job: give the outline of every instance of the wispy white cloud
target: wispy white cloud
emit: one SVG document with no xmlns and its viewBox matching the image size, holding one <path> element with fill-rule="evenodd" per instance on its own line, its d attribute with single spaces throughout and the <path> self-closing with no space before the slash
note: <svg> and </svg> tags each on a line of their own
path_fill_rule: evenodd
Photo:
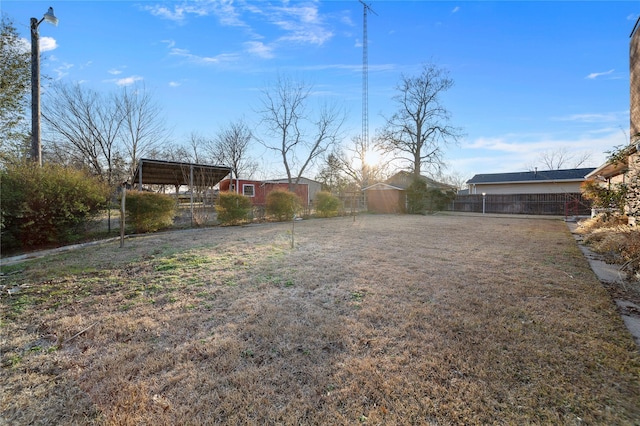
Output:
<svg viewBox="0 0 640 426">
<path fill-rule="evenodd" d="M 115 68 L 108 70 L 107 72 L 112 75 L 120 75 L 123 71 L 119 69 Z"/>
<path fill-rule="evenodd" d="M 133 84 L 137 82 L 138 81 L 142 81 L 143 77 L 133 75 L 135 76 L 132 76 L 114 80 L 117 86 L 128 86 Z"/>
<path fill-rule="evenodd" d="M 39 38 L 39 44 L 40 52 L 45 52 L 54 50 L 58 47 L 57 42 L 54 38 L 45 36 Z"/>
<path fill-rule="evenodd" d="M 172 81 L 168 83 L 169 87 L 176 88 L 174 87 L 178 87 L 182 85 L 182 83 L 173 81 Z"/>
<path fill-rule="evenodd" d="M 458 6 L 456 6 L 452 9 L 451 13 L 453 14 L 458 12 L 459 10 L 460 12 L 460 7 Z"/>
<path fill-rule="evenodd" d="M 613 74 L 615 70 L 613 69 L 603 72 L 597 72 L 591 73 L 584 78 L 588 79 L 596 79 L 596 78 Z"/>
<path fill-rule="evenodd" d="M 232 0 L 206 0 L 202 1 L 180 1 L 173 3 L 167 3 L 142 6 L 142 10 L 144 10 L 159 18 L 169 20 L 179 24 L 185 24 L 189 16 L 216 16 L 221 24 L 227 26 L 236 26 L 243 27 L 247 25 L 241 18 L 241 10 L 238 10 L 237 4 Z"/>
<path fill-rule="evenodd" d="M 154 16 L 174 21 L 182 21 L 185 17 L 183 9 L 179 8 L 174 8 L 172 9 L 165 6 L 157 5 L 153 5 L 151 6 L 147 5 L 143 6 L 143 10 L 150 12 Z"/>
<path fill-rule="evenodd" d="M 556 135 L 538 134 L 511 134 L 495 137 L 480 137 L 465 144 L 466 149 L 479 149 L 507 153 L 529 155 L 561 147 L 565 147 L 577 150 L 583 150 L 587 147 L 595 148 L 608 149 L 610 146 L 603 146 L 601 141 L 610 139 L 613 134 L 617 139 L 621 139 L 622 135 L 619 129 L 609 128 L 604 132 L 586 132 L 573 138 L 560 137 Z"/>
<path fill-rule="evenodd" d="M 166 44 L 168 49 L 173 49 L 171 48 L 175 47 L 176 43 L 174 40 L 170 40 L 168 39 L 166 40 L 162 40 L 161 42 Z"/>
<path fill-rule="evenodd" d="M 268 46 L 261 42 L 257 41 L 244 42 L 245 50 L 249 53 L 265 59 L 270 59 L 274 57 L 274 55 L 272 46 Z"/>
<path fill-rule="evenodd" d="M 573 114 L 565 116 L 558 117 L 554 117 L 553 120 L 558 121 L 568 121 L 588 123 L 614 123 L 626 120 L 625 116 L 628 117 L 628 111 L 623 111 L 619 112 L 595 113 L 589 113 Z"/>
<path fill-rule="evenodd" d="M 570 153 L 583 154 L 589 154 L 589 160 L 582 167 L 597 167 L 605 161 L 607 156 L 606 152 L 617 146 L 625 143 L 625 136 L 622 131 L 614 126 L 585 132 L 574 137 L 567 137 L 550 134 L 510 134 L 494 137 L 479 137 L 463 143 L 460 152 L 452 162 L 456 170 L 463 170 L 467 174 L 512 172 L 528 170 L 533 160 L 542 154 L 563 149 Z"/>
<path fill-rule="evenodd" d="M 69 74 L 69 70 L 75 65 L 68 63 L 62 63 L 64 64 L 58 66 L 53 69 L 56 75 L 56 80 L 60 80 L 61 79 Z"/>
<path fill-rule="evenodd" d="M 247 26 L 247 24 L 243 21 L 241 17 L 241 13 L 236 7 L 232 0 L 221 0 L 221 1 L 213 3 L 214 5 L 213 11 L 218 18 L 220 23 L 223 25 L 241 27 Z"/>
<path fill-rule="evenodd" d="M 229 63 L 237 61 L 241 56 L 240 54 L 236 53 L 225 53 L 214 56 L 202 56 L 193 54 L 188 50 L 175 47 L 170 48 L 170 55 L 183 58 L 192 63 L 205 65 L 208 64 L 218 64 Z"/>
<path fill-rule="evenodd" d="M 176 4 L 172 6 L 160 5 L 146 5 L 142 7 L 142 9 L 148 11 L 154 16 L 173 21 L 177 23 L 183 23 L 189 14 L 193 14 L 201 16 L 206 15 L 205 11 L 196 7 L 197 3 L 193 6 L 188 6 L 185 2 L 180 4 Z"/>
<path fill-rule="evenodd" d="M 272 23 L 281 29 L 285 31 L 285 35 L 281 36 L 278 40 L 285 41 L 292 41 L 298 43 L 321 45 L 333 37 L 334 33 L 328 28 L 318 10 L 318 4 L 314 3 L 306 4 L 297 4 L 293 6 L 287 3 L 285 6 L 272 8 L 269 12 L 268 15 Z"/>
<path fill-rule="evenodd" d="M 228 0 L 204 0 L 199 2 L 185 1 L 167 4 L 147 5 L 142 8 L 155 16 L 182 24 L 186 22 L 189 16 L 215 16 L 221 25 L 225 26 L 242 27 L 248 40 L 243 44 L 253 53 L 263 58 L 269 59 L 275 56 L 275 50 L 283 44 L 289 43 L 300 44 L 309 44 L 321 46 L 334 36 L 334 32 L 331 28 L 330 22 L 352 25 L 350 17 L 342 13 L 329 19 L 319 11 L 320 3 L 316 1 L 309 1 L 293 2 L 285 1 L 277 5 L 269 2 L 240 1 Z M 261 46 L 254 41 L 264 39 L 249 23 L 256 20 L 277 28 L 279 33 L 269 42 L 264 42 Z"/>
<path fill-rule="evenodd" d="M 343 70 L 352 71 L 358 73 L 362 72 L 362 64 L 321 64 L 317 65 L 303 66 L 296 68 L 298 69 L 308 71 L 338 70 Z M 368 69 L 371 72 L 377 72 L 388 71 L 397 69 L 396 65 L 392 64 L 377 64 L 375 65 L 369 65 Z"/>
</svg>

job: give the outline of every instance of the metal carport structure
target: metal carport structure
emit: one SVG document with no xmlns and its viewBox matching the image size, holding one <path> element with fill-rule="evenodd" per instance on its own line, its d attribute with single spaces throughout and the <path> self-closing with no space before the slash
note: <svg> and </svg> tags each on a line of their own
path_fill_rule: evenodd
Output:
<svg viewBox="0 0 640 426">
<path fill-rule="evenodd" d="M 138 189 L 142 190 L 142 184 L 171 185 L 178 186 L 187 185 L 191 187 L 198 182 L 205 182 L 214 186 L 231 173 L 231 168 L 225 166 L 200 164 L 147 159 L 140 159 L 135 172 L 132 183 L 133 185 L 138 184 Z"/>
<path fill-rule="evenodd" d="M 138 185 L 138 189 L 142 190 L 143 184 L 150 185 L 173 185 L 177 187 L 185 185 L 189 186 L 190 192 L 190 205 L 192 220 L 193 218 L 193 192 L 194 185 L 212 187 L 216 185 L 223 179 L 232 172 L 232 168 L 225 166 L 200 164 L 149 159 L 140 159 L 133 177 L 132 186 Z"/>
</svg>

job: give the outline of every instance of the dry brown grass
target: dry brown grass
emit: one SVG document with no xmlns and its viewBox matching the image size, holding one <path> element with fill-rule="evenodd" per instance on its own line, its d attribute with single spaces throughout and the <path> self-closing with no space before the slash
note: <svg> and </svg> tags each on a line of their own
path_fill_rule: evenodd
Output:
<svg viewBox="0 0 640 426">
<path fill-rule="evenodd" d="M 610 298 L 593 274 L 563 221 L 451 216 L 363 216 L 296 222 L 294 250 L 290 248 L 290 223 L 163 233 L 129 240 L 122 250 L 115 244 L 93 247 L 4 269 L 0 416 L 7 424 L 107 424 L 111 425 L 236 424 L 618 424 L 640 424 L 640 357 Z M 22 290 L 9 296 L 6 290 L 19 286 Z"/>
<path fill-rule="evenodd" d="M 583 242 L 589 246 L 593 251 L 602 255 L 608 262 L 620 265 L 621 270 L 627 273 L 628 283 L 622 288 L 634 302 L 640 303 L 640 227 L 627 225 L 627 216 L 609 218 L 603 215 L 580 222 L 576 230 L 582 236 Z"/>
</svg>

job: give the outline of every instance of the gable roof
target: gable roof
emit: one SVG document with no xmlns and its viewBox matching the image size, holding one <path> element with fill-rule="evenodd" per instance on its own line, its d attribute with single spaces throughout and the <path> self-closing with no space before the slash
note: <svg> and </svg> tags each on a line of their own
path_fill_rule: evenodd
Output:
<svg viewBox="0 0 640 426">
<path fill-rule="evenodd" d="M 400 171 L 386 180 L 385 182 L 390 185 L 399 189 L 406 189 L 410 186 L 412 182 L 414 177 L 413 173 L 405 171 Z M 426 176 L 420 175 L 420 179 L 426 183 L 427 188 L 434 188 L 447 190 L 450 189 L 452 190 L 457 189 L 455 186 L 439 182 Z"/>
<path fill-rule="evenodd" d="M 467 184 L 496 184 L 519 183 L 538 183 L 554 181 L 581 181 L 596 168 L 579 168 L 577 169 L 551 170 L 543 171 L 534 171 L 490 174 L 477 174 L 471 179 L 467 181 Z"/>
<path fill-rule="evenodd" d="M 380 190 L 397 190 L 401 191 L 405 189 L 407 189 L 396 186 L 390 185 L 386 183 L 380 182 L 373 184 L 362 189 L 364 191 L 373 189 Z"/>
</svg>

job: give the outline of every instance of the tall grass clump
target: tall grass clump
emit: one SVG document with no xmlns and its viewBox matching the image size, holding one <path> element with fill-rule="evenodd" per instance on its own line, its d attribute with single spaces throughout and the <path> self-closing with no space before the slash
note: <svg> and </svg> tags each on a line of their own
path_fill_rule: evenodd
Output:
<svg viewBox="0 0 640 426">
<path fill-rule="evenodd" d="M 84 233 L 84 226 L 105 207 L 109 192 L 109 187 L 97 179 L 80 170 L 58 165 L 46 164 L 40 168 L 30 163 L 10 165 L 0 171 L 0 219 L 1 241 L 3 249 L 27 248 L 68 242 L 76 240 Z"/>
<path fill-rule="evenodd" d="M 173 224 L 173 220 L 176 213 L 176 203 L 175 199 L 168 195 L 164 194 L 149 192 L 132 191 L 126 193 L 126 204 L 127 221 L 134 228 L 136 233 L 143 233 L 152 232 L 169 227 Z"/>
<path fill-rule="evenodd" d="M 217 219 L 220 224 L 227 225 L 234 225 L 242 223 L 248 220 L 249 213 L 252 208 L 251 200 L 245 196 L 240 194 L 229 192 L 220 192 L 216 207 Z"/>
<path fill-rule="evenodd" d="M 295 193 L 284 190 L 274 190 L 267 195 L 266 202 L 266 213 L 271 216 L 280 221 L 291 220 L 301 209 L 301 203 L 299 198 Z"/>
<path fill-rule="evenodd" d="M 328 217 L 337 216 L 341 208 L 341 203 L 340 199 L 330 193 L 325 191 L 321 191 L 316 194 L 316 204 L 315 209 L 317 213 L 320 217 Z"/>
</svg>

